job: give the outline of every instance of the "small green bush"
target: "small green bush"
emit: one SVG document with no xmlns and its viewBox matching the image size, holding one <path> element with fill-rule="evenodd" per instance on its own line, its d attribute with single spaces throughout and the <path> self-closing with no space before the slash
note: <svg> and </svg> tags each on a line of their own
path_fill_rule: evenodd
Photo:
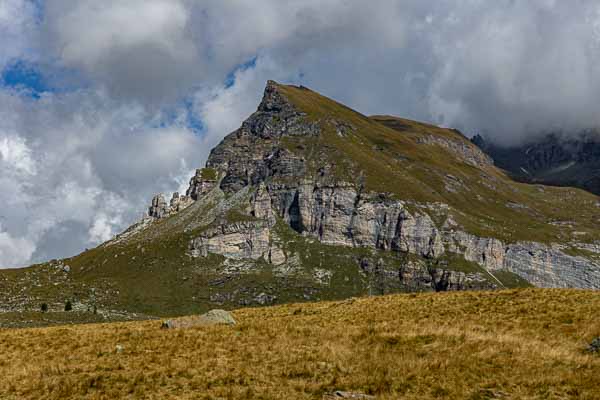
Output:
<svg viewBox="0 0 600 400">
<path fill-rule="evenodd" d="M 43 313 L 47 312 L 48 310 L 48 305 L 46 303 L 42 303 L 40 308 Z"/>
<path fill-rule="evenodd" d="M 70 300 L 67 300 L 65 304 L 64 311 L 71 311 L 72 309 L 72 304 Z"/>
</svg>

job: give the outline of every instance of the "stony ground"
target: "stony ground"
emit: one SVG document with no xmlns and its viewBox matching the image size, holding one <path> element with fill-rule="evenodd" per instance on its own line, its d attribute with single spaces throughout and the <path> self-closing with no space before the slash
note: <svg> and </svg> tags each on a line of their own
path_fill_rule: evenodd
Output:
<svg viewBox="0 0 600 400">
<path fill-rule="evenodd" d="M 108 399 L 125 398 L 207 398 L 318 399 L 332 390 L 345 390 L 373 394 L 378 398 L 427 399 L 439 398 L 460 399 L 563 399 L 567 398 L 596 399 L 600 397 L 600 355 L 588 354 L 585 349 L 600 333 L 600 294 L 592 291 L 523 289 L 510 291 L 412 294 L 352 299 L 344 301 L 297 304 L 234 311 L 238 325 L 205 327 L 182 330 L 160 330 L 160 321 L 83 325 L 30 329 L 0 329 L 0 399 L 42 398 L 49 399 L 78 398 Z"/>
</svg>

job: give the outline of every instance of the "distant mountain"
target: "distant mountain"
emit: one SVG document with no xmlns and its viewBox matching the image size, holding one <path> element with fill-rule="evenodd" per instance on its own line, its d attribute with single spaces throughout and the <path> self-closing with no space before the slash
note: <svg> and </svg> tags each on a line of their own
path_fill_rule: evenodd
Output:
<svg viewBox="0 0 600 400">
<path fill-rule="evenodd" d="M 492 159 L 459 132 L 391 116 L 368 117 L 304 87 L 282 85 L 269 80 L 259 109 L 212 150 L 204 168 L 198 169 L 185 195 L 174 194 L 169 201 L 161 194 L 154 197 L 147 217 L 110 241 L 74 257 L 17 270 L 0 270 L 0 324 L 23 324 L 25 314 L 35 323 L 69 319 L 75 321 L 142 318 L 198 312 L 217 307 L 226 308 L 398 292 L 488 289 L 520 286 L 600 288 L 600 209 L 597 197 L 582 190 L 517 183 L 492 164 Z M 69 315 L 62 310 L 67 299 L 73 308 Z M 49 313 L 39 312 L 42 302 L 48 305 Z"/>
<path fill-rule="evenodd" d="M 502 147 L 487 141 L 481 136 L 474 137 L 472 141 L 493 158 L 496 165 L 505 170 L 515 179 L 526 182 L 541 183 L 550 185 L 578 187 L 600 195 L 600 136 L 593 133 L 583 133 L 574 137 L 563 137 L 551 134 L 545 136 L 518 146 Z"/>
</svg>

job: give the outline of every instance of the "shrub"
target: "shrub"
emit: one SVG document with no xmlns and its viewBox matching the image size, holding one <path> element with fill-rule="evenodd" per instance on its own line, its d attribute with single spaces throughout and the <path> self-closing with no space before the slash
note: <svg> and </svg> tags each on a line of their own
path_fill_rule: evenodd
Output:
<svg viewBox="0 0 600 400">
<path fill-rule="evenodd" d="M 587 350 L 588 350 L 589 353 L 596 354 L 600 354 L 600 337 L 596 337 L 590 344 Z"/>
<path fill-rule="evenodd" d="M 64 311 L 71 311 L 72 309 L 72 304 L 70 300 L 67 300 L 65 304 Z"/>
<path fill-rule="evenodd" d="M 43 313 L 47 312 L 48 310 L 48 305 L 46 303 L 42 303 L 40 308 Z"/>
</svg>

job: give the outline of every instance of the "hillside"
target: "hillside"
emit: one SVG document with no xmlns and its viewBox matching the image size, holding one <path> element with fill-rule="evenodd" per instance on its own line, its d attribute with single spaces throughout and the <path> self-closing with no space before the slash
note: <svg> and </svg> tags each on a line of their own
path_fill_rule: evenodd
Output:
<svg viewBox="0 0 600 400">
<path fill-rule="evenodd" d="M 158 316 L 188 314 L 211 309 L 317 300 L 333 300 L 364 295 L 404 292 L 494 289 L 528 286 L 560 288 L 600 288 L 600 208 L 597 196 L 578 189 L 549 187 L 515 182 L 494 166 L 490 158 L 457 131 L 389 116 L 367 117 L 307 88 L 269 82 L 257 111 L 212 150 L 205 167 L 197 170 L 186 194 L 174 194 L 169 203 L 161 194 L 153 198 L 148 216 L 111 241 L 74 257 L 16 270 L 0 270 L 0 323 L 6 326 L 46 325 L 68 321 L 85 322 L 152 318 Z M 73 311 L 63 312 L 65 301 L 73 303 Z M 49 312 L 39 313 L 42 303 L 48 304 Z"/>
<path fill-rule="evenodd" d="M 534 289 L 481 292 L 425 293 L 371 297 L 334 302 L 307 303 L 237 310 L 233 312 L 238 323 L 234 326 L 217 326 L 179 330 L 161 330 L 159 321 L 119 323 L 16 330 L 0 330 L 0 399 L 122 398 L 195 398 L 320 399 L 324 393 L 341 390 L 374 394 L 379 399 L 566 399 L 597 399 L 600 395 L 600 355 L 586 353 L 586 347 L 600 332 L 597 312 L 600 307 L 600 296 L 591 291 Z"/>
</svg>

